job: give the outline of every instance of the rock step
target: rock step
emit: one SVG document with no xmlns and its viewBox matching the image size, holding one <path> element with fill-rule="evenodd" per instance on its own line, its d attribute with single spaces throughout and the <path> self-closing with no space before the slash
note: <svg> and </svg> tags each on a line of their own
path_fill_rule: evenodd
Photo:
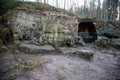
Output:
<svg viewBox="0 0 120 80">
<path fill-rule="evenodd" d="M 97 53 L 93 50 L 92 50 L 85 48 L 71 48 L 65 49 L 67 48 L 62 48 L 59 50 L 61 50 L 63 54 L 72 55 L 78 55 L 83 58 L 88 59 L 92 59 L 93 58 L 95 53 Z"/>
<path fill-rule="evenodd" d="M 19 45 L 18 49 L 23 52 L 33 54 L 37 54 L 41 53 L 45 54 L 53 52 L 55 50 L 52 46 L 48 45 L 39 46 L 32 44 L 23 44 Z"/>
<path fill-rule="evenodd" d="M 23 52 L 31 54 L 41 54 L 39 53 L 46 54 L 53 53 L 54 54 L 55 51 L 55 53 L 56 55 L 57 51 L 56 53 L 55 50 L 56 52 L 55 48 L 50 45 L 36 46 L 38 45 L 30 44 L 23 44 L 19 45 L 19 48 L 18 49 Z M 95 52 L 96 51 L 92 50 L 86 48 L 80 47 L 74 48 L 70 47 L 72 48 L 67 48 L 63 47 L 61 48 L 59 47 L 58 49 L 62 54 L 67 55 L 76 55 L 86 59 L 92 59 L 94 56 Z"/>
</svg>

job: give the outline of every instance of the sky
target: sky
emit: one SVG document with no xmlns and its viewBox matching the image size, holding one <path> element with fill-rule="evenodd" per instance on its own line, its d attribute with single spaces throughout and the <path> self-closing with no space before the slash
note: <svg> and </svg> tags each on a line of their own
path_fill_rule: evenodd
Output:
<svg viewBox="0 0 120 80">
<path fill-rule="evenodd" d="M 66 9 L 68 9 L 72 7 L 73 6 L 79 6 L 79 7 L 83 5 L 84 5 L 84 0 L 66 0 L 67 3 L 66 4 Z M 64 8 L 64 2 L 65 0 L 58 0 L 59 6 L 60 8 Z M 48 0 L 49 2 L 50 5 L 55 6 L 56 6 L 56 5 L 55 1 L 57 0 Z M 24 0 L 26 1 L 30 1 L 35 2 L 35 0 Z M 87 0 L 87 4 L 88 3 L 92 0 Z M 103 1 L 104 0 L 101 0 L 101 4 Z M 40 1 L 42 1 L 40 0 L 38 0 Z M 43 1 L 45 0 L 42 0 Z M 47 1 L 47 0 L 46 0 L 46 1 Z"/>
</svg>

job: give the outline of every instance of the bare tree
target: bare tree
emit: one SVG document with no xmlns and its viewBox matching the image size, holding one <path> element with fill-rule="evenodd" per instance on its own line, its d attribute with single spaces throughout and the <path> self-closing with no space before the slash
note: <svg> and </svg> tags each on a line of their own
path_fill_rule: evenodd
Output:
<svg viewBox="0 0 120 80">
<path fill-rule="evenodd" d="M 118 12 L 119 16 L 119 22 L 120 20 L 120 0 L 119 1 L 119 14 Z"/>
<path fill-rule="evenodd" d="M 39 3 L 39 0 L 35 0 L 36 3 Z"/>
<path fill-rule="evenodd" d="M 58 9 L 58 0 L 56 0 L 56 6 Z"/>
<path fill-rule="evenodd" d="M 64 10 L 66 7 L 66 0 L 64 0 Z"/>
<path fill-rule="evenodd" d="M 46 4 L 46 0 L 44 0 L 44 4 Z"/>
<path fill-rule="evenodd" d="M 98 0 L 97 12 L 97 18 L 100 19 L 101 17 L 101 8 L 100 5 L 101 7 L 101 2 L 102 1 Z"/>
<path fill-rule="evenodd" d="M 85 0 L 84 1 L 84 16 L 86 13 L 86 5 L 87 1 Z"/>
<path fill-rule="evenodd" d="M 47 0 L 46 3 L 49 4 L 49 0 Z"/>
</svg>

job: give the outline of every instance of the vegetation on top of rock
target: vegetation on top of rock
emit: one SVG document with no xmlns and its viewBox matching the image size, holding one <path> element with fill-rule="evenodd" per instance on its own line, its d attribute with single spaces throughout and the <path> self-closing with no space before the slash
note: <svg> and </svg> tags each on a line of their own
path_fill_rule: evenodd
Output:
<svg viewBox="0 0 120 80">
<path fill-rule="evenodd" d="M 2 53 L 6 51 L 5 49 L 1 48 L 1 45 L 0 48 L 0 53 Z"/>
<path fill-rule="evenodd" d="M 29 9 L 33 9 L 43 11 L 50 11 L 62 13 L 67 14 L 70 16 L 77 16 L 75 14 L 67 11 L 63 9 L 54 7 L 48 4 L 39 3 L 31 2 L 26 2 L 22 3 L 19 7 L 18 5 L 17 9 L 27 9 L 25 10 Z"/>
<path fill-rule="evenodd" d="M 22 2 L 14 0 L 0 0 L 0 16 L 13 9 L 18 6 L 20 6 L 20 5 Z"/>
<path fill-rule="evenodd" d="M 50 11 L 62 13 L 67 14 L 71 16 L 76 16 L 76 15 L 63 9 L 57 8 L 54 7 L 48 4 L 39 3 L 31 2 L 25 2 L 14 0 L 1 0 L 0 3 L 0 16 L 5 14 L 7 12 L 14 9 L 27 9 L 25 10 L 29 9 L 33 9 L 43 11 Z"/>
</svg>

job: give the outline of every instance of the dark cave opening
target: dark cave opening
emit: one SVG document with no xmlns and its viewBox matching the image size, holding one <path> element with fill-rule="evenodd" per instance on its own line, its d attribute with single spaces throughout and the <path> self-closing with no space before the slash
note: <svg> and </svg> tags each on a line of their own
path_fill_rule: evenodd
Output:
<svg viewBox="0 0 120 80">
<path fill-rule="evenodd" d="M 78 35 L 81 35 L 83 39 L 85 42 L 85 43 L 89 43 L 94 42 L 97 38 L 97 33 L 95 27 L 95 26 L 92 21 L 90 22 L 80 22 L 78 26 Z"/>
</svg>

